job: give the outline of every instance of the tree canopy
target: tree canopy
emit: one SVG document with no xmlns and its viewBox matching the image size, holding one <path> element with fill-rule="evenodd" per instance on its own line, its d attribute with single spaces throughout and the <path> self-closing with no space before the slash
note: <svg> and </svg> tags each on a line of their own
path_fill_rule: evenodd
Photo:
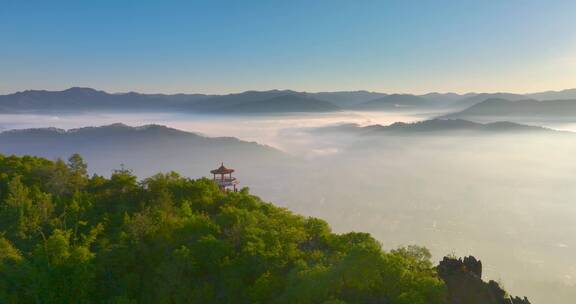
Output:
<svg viewBox="0 0 576 304">
<path fill-rule="evenodd" d="M 413 246 L 387 252 L 369 234 L 354 232 L 340 234 L 332 233 L 327 223 L 319 219 L 300 216 L 261 200 L 245 188 L 239 192 L 221 192 L 213 182 L 207 179 L 192 180 L 174 173 L 158 174 L 140 182 L 128 169 L 114 171 L 109 178 L 96 175 L 88 177 L 86 164 L 79 155 L 74 155 L 66 162 L 30 157 L 0 156 L 0 303 L 386 303 L 425 304 L 446 303 L 447 290 L 432 265 L 429 252 L 424 248 Z"/>
</svg>

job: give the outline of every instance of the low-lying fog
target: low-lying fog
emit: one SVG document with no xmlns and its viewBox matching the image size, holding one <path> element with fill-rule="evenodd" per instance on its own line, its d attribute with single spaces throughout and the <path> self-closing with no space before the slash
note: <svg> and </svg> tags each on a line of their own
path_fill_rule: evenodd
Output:
<svg viewBox="0 0 576 304">
<path fill-rule="evenodd" d="M 343 133 L 323 134 L 308 131 L 312 128 L 339 123 L 378 124 L 387 125 L 397 121 L 410 122 L 435 117 L 437 113 L 341 113 L 323 114 L 244 117 L 219 116 L 199 116 L 168 114 L 90 114 L 70 116 L 0 115 L 0 128 L 5 129 L 53 126 L 61 128 L 102 125 L 120 122 L 130 125 L 159 124 L 212 136 L 231 136 L 272 146 L 298 157 L 298 161 L 273 164 L 261 171 L 251 172 L 250 168 L 240 163 L 227 165 L 238 169 L 237 175 L 242 185 L 251 187 L 253 193 L 299 213 L 324 218 L 338 233 L 353 230 L 371 232 L 388 249 L 407 244 L 419 244 L 430 248 L 437 259 L 451 252 L 459 256 L 473 254 L 484 262 L 486 278 L 499 280 L 513 295 L 527 295 L 533 303 L 569 303 L 576 299 L 576 199 L 576 135 L 495 133 L 478 136 L 434 135 L 369 137 Z M 135 172 L 153 172 L 162 166 L 162 159 L 146 168 L 134 168 Z M 209 172 L 180 172 L 191 177 L 202 176 Z M 572 129 L 575 123 L 561 122 L 561 129 Z M 90 168 L 98 173 L 110 174 L 100 168 Z M 552 122 L 547 126 L 558 127 L 559 122 Z"/>
<path fill-rule="evenodd" d="M 330 143 L 319 143 L 310 137 L 307 132 L 301 132 L 303 128 L 317 127 L 345 122 L 357 123 L 362 125 L 379 124 L 387 125 L 398 121 L 409 122 L 420 120 L 435 116 L 435 113 L 385 113 L 363 112 L 336 112 L 338 113 L 291 115 L 261 116 L 220 116 L 165 113 L 141 113 L 137 114 L 95 113 L 57 116 L 47 115 L 0 115 L 0 130 L 29 128 L 52 127 L 67 129 L 81 127 L 106 125 L 119 122 L 133 126 L 140 126 L 146 124 L 158 124 L 209 136 L 229 136 L 248 141 L 253 141 L 271 146 L 294 155 L 312 156 L 333 150 Z M 338 146 L 339 142 L 334 142 L 334 146 Z"/>
</svg>

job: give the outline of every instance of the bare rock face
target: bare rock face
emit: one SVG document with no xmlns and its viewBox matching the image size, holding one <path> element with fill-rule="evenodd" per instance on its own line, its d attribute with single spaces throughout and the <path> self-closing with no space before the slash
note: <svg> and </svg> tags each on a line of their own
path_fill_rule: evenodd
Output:
<svg viewBox="0 0 576 304">
<path fill-rule="evenodd" d="M 473 256 L 455 259 L 457 258 L 446 257 L 441 261 L 437 267 L 438 274 L 443 279 L 447 286 L 448 290 L 448 303 L 453 304 L 531 304 L 526 297 L 522 298 L 509 296 L 495 281 L 484 282 L 482 279 L 482 263 Z"/>
</svg>

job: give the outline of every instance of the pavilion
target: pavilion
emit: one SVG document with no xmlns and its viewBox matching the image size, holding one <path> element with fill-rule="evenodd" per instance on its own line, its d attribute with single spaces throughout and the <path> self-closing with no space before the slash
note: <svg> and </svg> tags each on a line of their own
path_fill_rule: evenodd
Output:
<svg viewBox="0 0 576 304">
<path fill-rule="evenodd" d="M 218 185 L 221 191 L 226 191 L 233 190 L 235 193 L 237 190 L 237 186 L 238 182 L 236 178 L 232 177 L 232 173 L 236 170 L 230 168 L 226 168 L 222 162 L 220 167 L 214 170 L 209 171 L 213 174 L 213 179 Z"/>
</svg>

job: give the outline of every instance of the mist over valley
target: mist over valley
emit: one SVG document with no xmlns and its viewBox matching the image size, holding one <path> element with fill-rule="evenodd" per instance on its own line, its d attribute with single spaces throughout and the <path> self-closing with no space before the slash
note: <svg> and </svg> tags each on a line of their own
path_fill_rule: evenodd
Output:
<svg viewBox="0 0 576 304">
<path fill-rule="evenodd" d="M 382 241 L 385 249 L 392 249 L 402 245 L 418 244 L 428 247 L 437 261 L 447 254 L 481 256 L 485 264 L 485 277 L 500 281 L 511 293 L 525 295 L 536 303 L 564 303 L 575 296 L 576 271 L 571 260 L 576 253 L 576 228 L 572 224 L 576 209 L 571 198 L 575 197 L 576 167 L 572 156 L 576 154 L 576 135 L 545 114 L 538 118 L 540 122 L 503 112 L 499 120 L 445 118 L 459 111 L 453 104 L 472 97 L 448 95 L 441 101 L 442 95 L 397 98 L 394 94 L 356 93 L 320 93 L 316 96 L 297 99 L 280 97 L 275 93 L 248 93 L 263 97 L 252 105 L 270 104 L 269 109 L 278 109 L 280 103 L 300 105 L 339 95 L 326 110 L 300 112 L 284 105 L 277 111 L 249 111 L 246 104 L 253 104 L 238 97 L 217 97 L 216 103 L 243 110 L 222 112 L 156 111 L 152 108 L 136 113 L 124 109 L 111 111 L 105 108 L 68 112 L 53 109 L 27 112 L 7 111 L 0 115 L 0 153 L 43 156 L 51 159 L 64 158 L 78 152 L 90 163 L 89 172 L 107 176 L 120 167 L 130 169 L 140 178 L 172 170 L 192 178 L 205 177 L 222 162 L 235 169 L 240 184 L 262 198 L 301 214 L 323 218 L 338 232 L 367 231 Z M 357 107 L 364 102 L 389 105 L 376 108 Z M 219 106 L 209 105 L 204 95 L 196 102 L 206 108 Z M 563 126 L 575 123 L 567 114 L 562 121 Z"/>
</svg>

